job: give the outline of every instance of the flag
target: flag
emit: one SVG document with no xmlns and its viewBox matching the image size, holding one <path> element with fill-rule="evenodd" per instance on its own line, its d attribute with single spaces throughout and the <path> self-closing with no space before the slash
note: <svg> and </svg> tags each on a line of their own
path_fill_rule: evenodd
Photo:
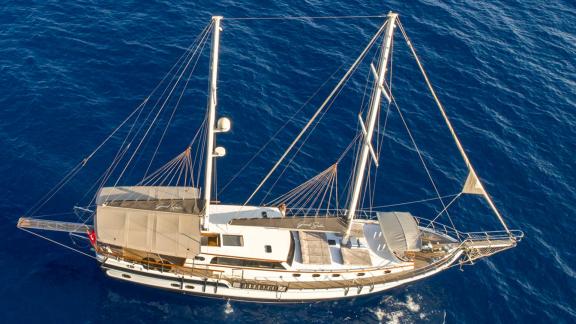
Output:
<svg viewBox="0 0 576 324">
<path fill-rule="evenodd" d="M 87 235 L 89 239 L 92 246 L 96 246 L 96 240 L 97 242 L 96 235 L 96 234 L 94 230 L 87 230 Z"/>
</svg>

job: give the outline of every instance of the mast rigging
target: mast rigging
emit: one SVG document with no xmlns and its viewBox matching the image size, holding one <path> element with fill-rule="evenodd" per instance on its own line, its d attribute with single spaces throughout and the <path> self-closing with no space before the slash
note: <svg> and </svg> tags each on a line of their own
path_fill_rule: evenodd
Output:
<svg viewBox="0 0 576 324">
<path fill-rule="evenodd" d="M 373 150 L 371 142 L 379 111 L 382 93 L 384 92 L 387 99 L 389 100 L 389 95 L 385 93 L 383 86 L 386 74 L 393 36 L 393 32 L 396 24 L 397 14 L 389 13 L 384 38 L 381 49 L 379 68 L 375 77 L 373 94 L 371 107 L 368 113 L 368 127 L 364 126 L 361 120 L 361 115 L 359 117 L 362 128 L 363 136 L 362 148 L 357 165 L 352 194 L 347 213 L 348 225 L 343 240 L 343 244 L 347 244 L 349 241 L 352 224 L 358 205 L 364 181 L 368 159 L 370 153 L 376 163 L 376 155 Z M 374 72 L 374 68 L 372 65 L 372 71 Z"/>
</svg>

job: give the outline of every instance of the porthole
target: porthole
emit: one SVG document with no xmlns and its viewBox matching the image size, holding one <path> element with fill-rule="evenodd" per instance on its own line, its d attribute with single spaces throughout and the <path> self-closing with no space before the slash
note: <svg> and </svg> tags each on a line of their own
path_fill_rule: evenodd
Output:
<svg viewBox="0 0 576 324">
<path fill-rule="evenodd" d="M 300 277 L 301 275 L 302 274 L 295 273 L 294 272 L 293 277 Z"/>
<path fill-rule="evenodd" d="M 342 275 L 338 274 L 332 274 L 332 277 L 339 277 Z"/>
<path fill-rule="evenodd" d="M 174 287 L 179 288 L 180 286 L 180 284 L 176 283 L 171 283 L 171 286 Z"/>
<path fill-rule="evenodd" d="M 314 278 L 320 277 L 320 274 L 313 274 L 312 277 L 316 277 Z"/>
<path fill-rule="evenodd" d="M 194 289 L 194 286 L 190 285 L 185 285 L 186 290 L 187 289 L 192 289 L 190 290 Z"/>
<path fill-rule="evenodd" d="M 131 277 L 130 275 L 126 274 L 122 274 L 122 277 L 128 279 L 132 278 Z"/>
<path fill-rule="evenodd" d="M 365 273 L 359 273 L 356 275 L 360 277 L 365 275 Z"/>
<path fill-rule="evenodd" d="M 384 273 L 387 274 L 391 273 L 391 270 L 385 270 Z"/>
</svg>

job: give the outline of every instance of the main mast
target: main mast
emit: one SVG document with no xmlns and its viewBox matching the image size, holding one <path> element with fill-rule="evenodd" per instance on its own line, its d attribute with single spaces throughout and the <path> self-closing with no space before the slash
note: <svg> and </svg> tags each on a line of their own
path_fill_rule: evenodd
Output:
<svg viewBox="0 0 576 324">
<path fill-rule="evenodd" d="M 214 16 L 212 19 L 214 24 L 213 29 L 211 60 L 210 88 L 207 126 L 206 155 L 206 161 L 204 181 L 204 213 L 202 226 L 204 230 L 208 230 L 208 222 L 210 210 L 212 180 L 213 172 L 214 153 L 216 108 L 217 104 L 217 89 L 218 67 L 219 52 L 220 30 L 220 22 L 223 17 L 221 16 Z"/>
<path fill-rule="evenodd" d="M 380 107 L 381 97 L 384 90 L 384 84 L 393 37 L 393 33 L 396 23 L 397 13 L 389 13 L 386 23 L 387 27 L 384 34 L 384 40 L 382 44 L 381 52 L 378 70 L 375 74 L 374 89 L 372 97 L 372 104 L 368 113 L 368 124 L 366 128 L 362 123 L 363 139 L 363 143 L 356 170 L 354 184 L 351 198 L 348 209 L 347 215 L 348 223 L 346 232 L 342 243 L 347 244 L 349 240 L 352 223 L 356 213 L 364 181 L 369 154 L 371 154 L 377 164 L 375 153 L 372 147 L 371 142 Z M 390 99 L 386 93 L 384 93 L 389 101 Z"/>
</svg>

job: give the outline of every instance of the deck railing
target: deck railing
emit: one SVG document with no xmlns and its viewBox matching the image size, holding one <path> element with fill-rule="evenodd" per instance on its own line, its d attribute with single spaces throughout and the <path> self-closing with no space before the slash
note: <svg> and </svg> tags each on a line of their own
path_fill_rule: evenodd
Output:
<svg viewBox="0 0 576 324">
<path fill-rule="evenodd" d="M 511 239 L 516 241 L 520 241 L 524 237 L 524 233 L 519 230 L 511 230 L 508 232 L 502 230 L 467 232 L 463 232 L 449 225 L 444 224 L 437 221 L 417 216 L 413 216 L 420 227 L 432 229 L 434 231 L 449 236 L 462 242 L 467 241 L 487 241 Z M 294 208 L 289 208 L 285 214 L 289 217 L 344 217 L 348 211 L 347 209 L 316 209 Z M 378 211 L 358 210 L 356 213 L 356 219 L 376 220 Z"/>
</svg>

